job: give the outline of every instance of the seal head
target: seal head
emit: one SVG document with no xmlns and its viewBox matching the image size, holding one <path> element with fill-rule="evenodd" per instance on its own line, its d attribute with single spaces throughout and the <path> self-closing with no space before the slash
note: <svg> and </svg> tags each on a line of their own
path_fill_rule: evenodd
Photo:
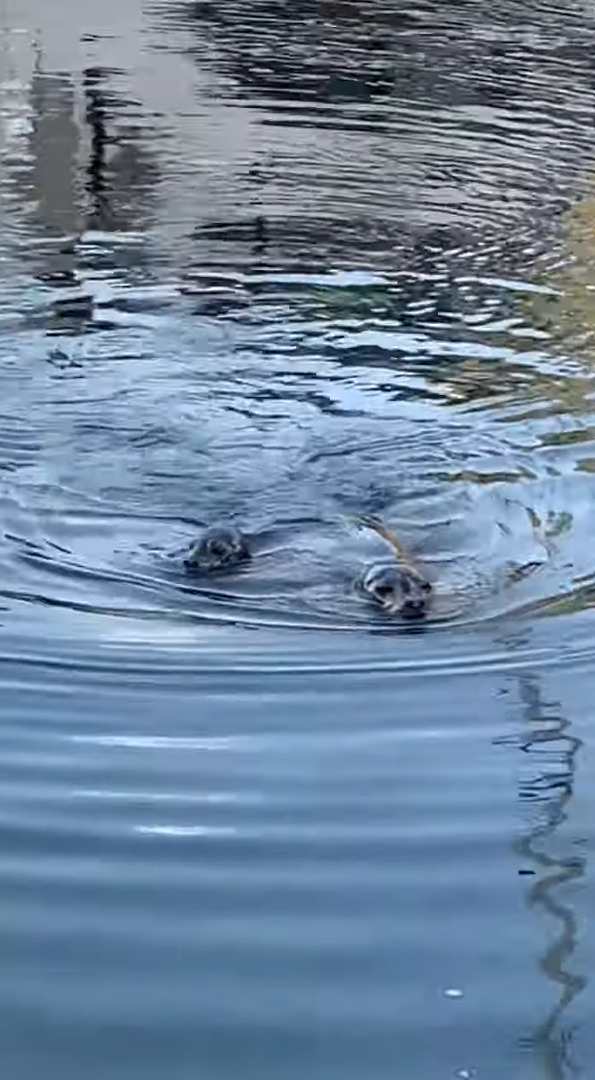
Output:
<svg viewBox="0 0 595 1080">
<path fill-rule="evenodd" d="M 228 569 L 250 558 L 250 553 L 246 538 L 241 531 L 233 527 L 212 527 L 207 529 L 198 542 L 193 545 L 184 560 L 184 564 L 188 569 L 203 570 L 207 571 L 221 569 Z"/>
<path fill-rule="evenodd" d="M 419 619 L 426 615 L 432 590 L 431 583 L 413 568 L 397 563 L 373 565 L 365 572 L 362 582 L 362 589 L 390 615 L 399 615 L 407 619 Z"/>
</svg>

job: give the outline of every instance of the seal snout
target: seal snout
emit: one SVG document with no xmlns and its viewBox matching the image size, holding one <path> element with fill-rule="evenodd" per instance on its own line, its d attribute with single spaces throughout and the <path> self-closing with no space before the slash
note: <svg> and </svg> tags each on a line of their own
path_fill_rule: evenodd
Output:
<svg viewBox="0 0 595 1080">
<path fill-rule="evenodd" d="M 401 605 L 400 612 L 403 617 L 410 619 L 421 618 L 426 614 L 427 606 L 426 597 L 420 597 L 405 599 Z"/>
<path fill-rule="evenodd" d="M 194 569 L 213 570 L 232 567 L 251 558 L 247 540 L 244 534 L 234 527 L 212 527 L 207 529 L 200 540 L 192 546 L 184 562 L 188 569 Z"/>
</svg>

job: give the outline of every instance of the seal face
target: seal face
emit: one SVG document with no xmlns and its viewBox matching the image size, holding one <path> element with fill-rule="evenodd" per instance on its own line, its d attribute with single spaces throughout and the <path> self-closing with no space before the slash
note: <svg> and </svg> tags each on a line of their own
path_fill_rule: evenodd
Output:
<svg viewBox="0 0 595 1080">
<path fill-rule="evenodd" d="M 227 569 L 251 558 L 246 538 L 239 530 L 233 527 L 213 527 L 207 529 L 199 541 L 193 545 L 184 561 L 185 566 L 190 569 L 207 570 Z"/>
<path fill-rule="evenodd" d="M 431 583 L 413 568 L 397 563 L 372 565 L 364 574 L 362 588 L 389 614 L 393 615 L 397 614 L 408 619 L 422 618 L 427 612 L 432 589 Z"/>
</svg>

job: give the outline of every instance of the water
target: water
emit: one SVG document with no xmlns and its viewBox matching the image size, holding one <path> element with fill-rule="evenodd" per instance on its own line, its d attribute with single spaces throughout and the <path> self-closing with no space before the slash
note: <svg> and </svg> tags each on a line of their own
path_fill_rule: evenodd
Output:
<svg viewBox="0 0 595 1080">
<path fill-rule="evenodd" d="M 0 1062 L 8 1077 L 245 1078 L 563 1080 L 590 1076 L 594 955 L 586 924 L 592 907 L 591 672 L 595 656 L 593 520 L 595 455 L 594 357 L 593 12 L 577 4 L 339 2 L 290 4 L 1 0 L 0 16 Z M 361 512 L 384 517 L 433 581 L 436 599 L 428 620 L 414 627 L 382 616 L 354 587 L 360 570 L 384 548 L 353 523 Z M 204 525 L 232 521 L 250 532 L 255 557 L 233 573 L 190 578 L 182 558 Z"/>
</svg>

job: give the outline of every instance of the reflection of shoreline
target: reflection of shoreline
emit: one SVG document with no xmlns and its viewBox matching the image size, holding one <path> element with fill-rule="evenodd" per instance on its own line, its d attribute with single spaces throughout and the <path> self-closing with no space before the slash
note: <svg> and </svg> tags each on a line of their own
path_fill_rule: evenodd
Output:
<svg viewBox="0 0 595 1080">
<path fill-rule="evenodd" d="M 559 840 L 558 830 L 568 817 L 568 807 L 574 791 L 577 756 L 582 745 L 581 740 L 571 733 L 571 723 L 559 714 L 559 704 L 543 702 L 537 675 L 527 675 L 519 678 L 519 694 L 524 707 L 523 712 L 529 731 L 521 749 L 534 759 L 537 767 L 533 777 L 521 785 L 520 797 L 534 804 L 536 812 L 525 833 L 516 844 L 516 850 L 537 876 L 527 894 L 528 906 L 536 908 L 554 920 L 558 931 L 540 960 L 540 967 L 557 992 L 557 1000 L 545 1019 L 534 1030 L 528 1040 L 542 1061 L 544 1080 L 563 1080 L 573 1072 L 572 1051 L 572 1033 L 563 1023 L 564 1015 L 574 999 L 584 990 L 588 979 L 569 970 L 567 964 L 577 948 L 577 920 L 572 906 L 561 899 L 559 887 L 584 876 L 586 859 L 575 855 L 563 856 L 544 850 L 548 841 Z"/>
<path fill-rule="evenodd" d="M 22 254 L 42 283 L 60 291 L 59 329 L 66 330 L 65 315 L 74 319 L 72 329 L 79 330 L 90 315 L 89 300 L 80 294 L 85 278 L 115 262 L 129 266 L 144 260 L 142 247 L 136 242 L 128 246 L 119 235 L 116 248 L 110 243 L 109 234 L 143 234 L 152 225 L 158 174 L 151 142 L 144 128 L 128 118 L 129 102 L 113 88 L 114 72 L 100 66 L 86 68 L 80 74 L 46 69 L 41 50 L 30 50 L 29 63 L 19 73 L 19 84 L 28 122 L 0 176 L 0 196 L 18 196 L 15 218 L 24 241 Z M 85 244 L 86 233 L 95 234 L 90 245 Z"/>
<path fill-rule="evenodd" d="M 2 185 L 18 186 L 21 202 L 34 231 L 57 237 L 77 236 L 88 227 L 142 232 L 150 218 L 157 178 L 157 169 L 145 130 L 137 123 L 127 122 L 128 103 L 111 88 L 111 70 L 97 66 L 84 69 L 79 78 L 68 72 L 44 69 L 42 54 L 38 51 L 30 72 L 22 71 L 20 79 L 24 98 L 27 102 L 27 130 L 18 157 L 14 157 L 5 168 Z"/>
</svg>

